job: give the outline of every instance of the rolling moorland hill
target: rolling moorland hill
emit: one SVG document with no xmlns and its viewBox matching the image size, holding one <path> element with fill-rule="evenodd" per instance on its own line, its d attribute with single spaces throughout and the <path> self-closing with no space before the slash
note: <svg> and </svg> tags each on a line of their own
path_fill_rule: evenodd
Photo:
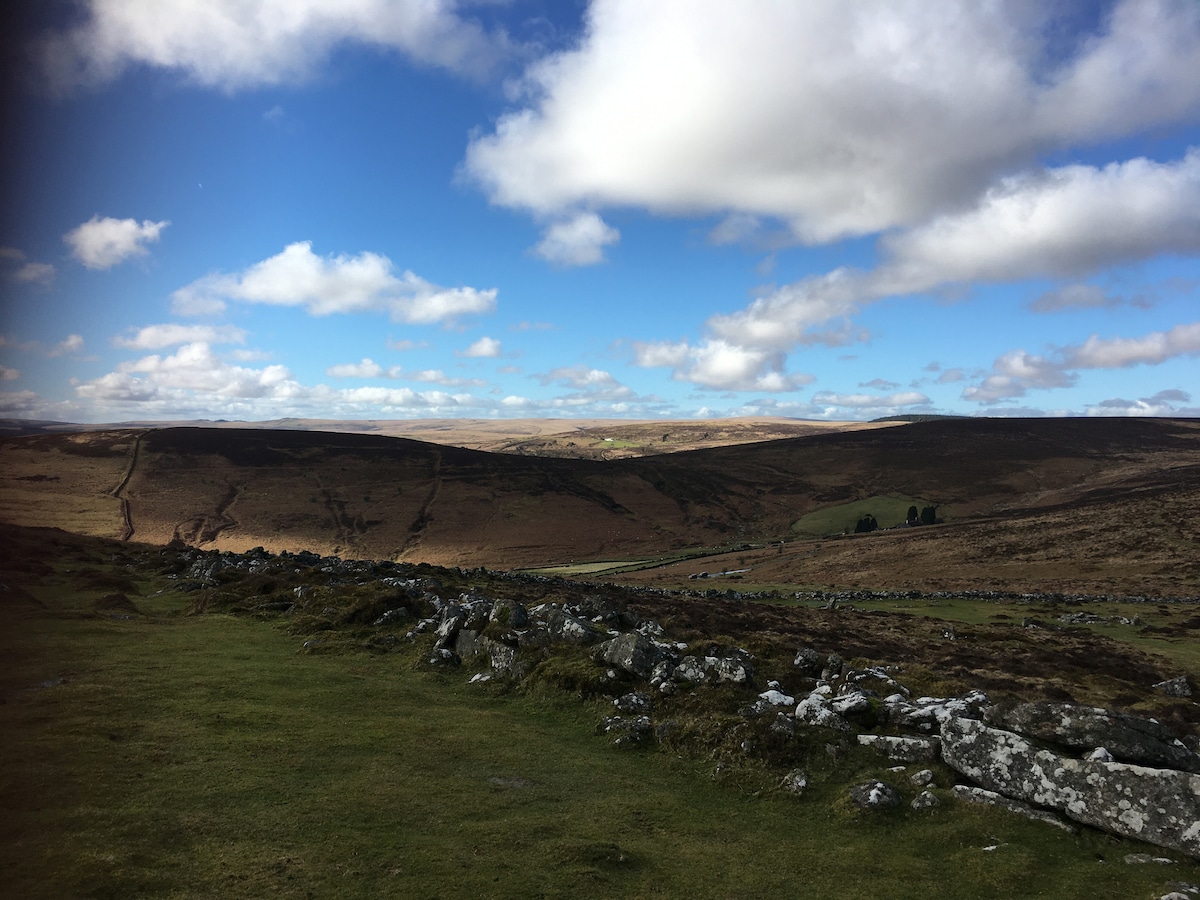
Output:
<svg viewBox="0 0 1200 900">
<path fill-rule="evenodd" d="M 82 534 L 243 551 L 251 547 L 506 569 L 572 564 L 678 559 L 686 549 L 730 552 L 611 576 L 632 582 L 677 583 L 693 574 L 742 571 L 728 584 L 945 589 L 984 588 L 1171 596 L 1200 594 L 1200 421 L 1153 419 L 964 419 L 927 422 L 611 461 L 498 454 L 389 437 L 282 430 L 178 428 L 28 435 L 0 440 L 0 519 L 18 525 L 51 526 Z M 908 505 L 937 507 L 938 525 L 842 536 L 862 510 L 874 510 L 882 526 Z"/>
<path fill-rule="evenodd" d="M 0 437 L 122 430 L 140 430 L 185 427 L 311 431 L 397 437 L 465 448 L 511 454 L 611 460 L 844 431 L 874 429 L 899 424 L 900 419 L 870 422 L 801 420 L 781 417 L 733 417 L 699 421 L 643 421 L 620 419 L 470 419 L 354 420 L 288 418 L 251 422 L 216 420 L 122 422 L 105 424 L 86 424 L 39 420 L 0 418 Z"/>
</svg>

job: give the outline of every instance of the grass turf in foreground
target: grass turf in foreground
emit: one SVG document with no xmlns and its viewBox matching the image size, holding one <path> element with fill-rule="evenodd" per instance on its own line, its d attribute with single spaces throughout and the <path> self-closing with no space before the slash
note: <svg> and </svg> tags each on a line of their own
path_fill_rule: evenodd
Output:
<svg viewBox="0 0 1200 900">
<path fill-rule="evenodd" d="M 1077 838 L 997 811 L 955 805 L 924 813 L 863 814 L 844 801 L 844 784 L 817 784 L 802 799 L 776 793 L 760 772 L 713 779 L 713 764 L 651 752 L 620 752 L 590 732 L 602 710 L 553 693 L 522 696 L 414 667 L 416 648 L 382 656 L 297 654 L 299 640 L 261 621 L 224 616 L 166 617 L 183 599 L 142 604 L 156 615 L 120 620 L 90 614 L 90 599 L 43 597 L 50 609 L 4 616 L 0 768 L 0 882 L 6 895 L 32 898 L 223 897 L 887 896 L 897 898 L 1160 896 L 1171 879 L 1197 879 L 1197 865 L 1128 866 L 1120 859 L 1137 846 L 1090 832 Z"/>
</svg>

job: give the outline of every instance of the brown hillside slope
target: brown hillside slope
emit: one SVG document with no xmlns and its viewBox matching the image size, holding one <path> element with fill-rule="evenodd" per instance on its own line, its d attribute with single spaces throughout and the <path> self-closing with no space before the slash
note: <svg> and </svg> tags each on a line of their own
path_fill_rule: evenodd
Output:
<svg viewBox="0 0 1200 900">
<path fill-rule="evenodd" d="M 1200 422 L 1189 420 L 969 420 L 941 421 L 607 462 L 502 455 L 377 436 L 287 431 L 188 428 L 24 437 L 0 441 L 0 520 L 165 543 L 175 537 L 205 548 L 243 550 L 254 546 L 501 568 L 602 559 L 634 559 L 675 549 L 794 539 L 791 523 L 814 510 L 882 495 L 899 495 L 938 505 L 943 525 L 826 542 L 796 541 L 760 564 L 754 579 L 788 583 L 879 586 L 996 587 L 1032 584 L 1056 590 L 1072 584 L 1101 592 L 1176 594 L 1200 593 L 1200 538 L 1194 516 L 1200 499 Z"/>
</svg>

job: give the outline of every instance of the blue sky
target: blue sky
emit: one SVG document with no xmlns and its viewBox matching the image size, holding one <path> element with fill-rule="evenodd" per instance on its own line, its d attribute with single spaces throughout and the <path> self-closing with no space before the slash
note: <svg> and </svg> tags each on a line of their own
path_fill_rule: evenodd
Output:
<svg viewBox="0 0 1200 900">
<path fill-rule="evenodd" d="M 613 0 L 582 2 L 403 0 L 164 0 L 26 4 L 5 37 L 3 212 L 0 224 L 0 415 L 92 422 L 157 419 L 786 416 L 842 420 L 910 413 L 985 415 L 1200 415 L 1200 5 L 1191 0 L 1030 4 Z"/>
</svg>

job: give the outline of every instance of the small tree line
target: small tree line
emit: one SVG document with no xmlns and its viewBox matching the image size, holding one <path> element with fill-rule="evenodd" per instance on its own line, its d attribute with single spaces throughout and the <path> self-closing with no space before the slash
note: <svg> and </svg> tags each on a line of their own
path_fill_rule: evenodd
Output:
<svg viewBox="0 0 1200 900">
<path fill-rule="evenodd" d="M 926 506 L 918 510 L 917 506 L 911 505 L 908 510 L 905 524 L 910 527 L 924 525 L 931 525 L 936 523 L 936 506 Z M 872 514 L 866 512 L 857 522 L 854 529 L 855 534 L 869 533 L 880 529 L 878 522 Z"/>
</svg>

